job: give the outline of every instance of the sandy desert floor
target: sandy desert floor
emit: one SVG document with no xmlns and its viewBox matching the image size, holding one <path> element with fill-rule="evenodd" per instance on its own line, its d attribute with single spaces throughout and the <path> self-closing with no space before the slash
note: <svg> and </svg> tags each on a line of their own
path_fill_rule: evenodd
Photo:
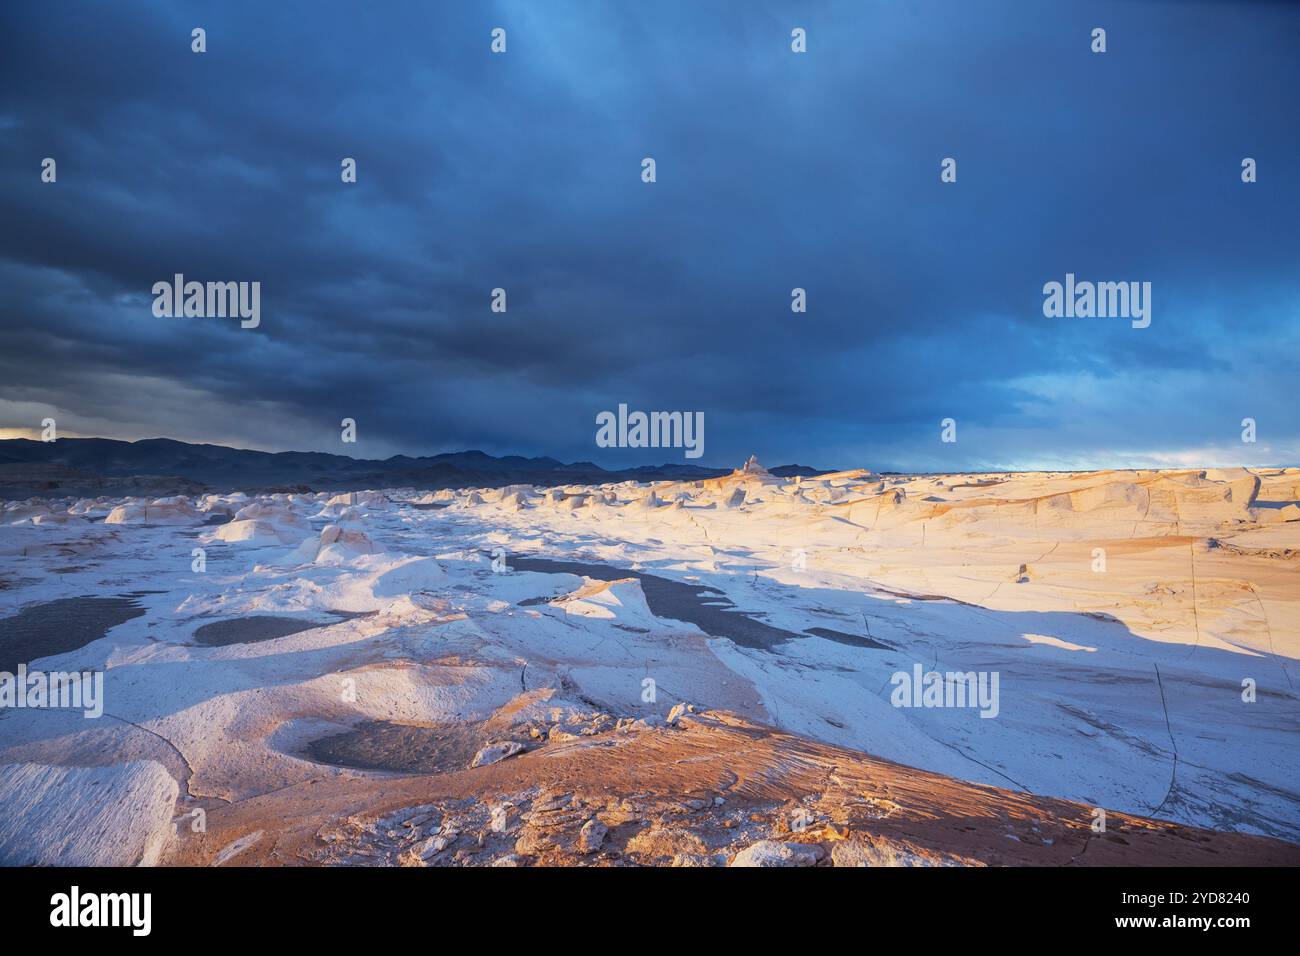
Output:
<svg viewBox="0 0 1300 956">
<path fill-rule="evenodd" d="M 103 717 L 56 709 L 0 708 L 0 863 L 729 864 L 818 865 L 1204 863 L 1300 863 L 1300 469 L 880 476 L 862 470 L 802 479 L 774 478 L 753 461 L 729 477 L 699 482 L 481 490 L 8 502 L 0 519 L 0 670 L 103 671 Z M 997 675 L 996 717 L 970 707 L 895 707 L 894 676 L 922 672 Z"/>
</svg>

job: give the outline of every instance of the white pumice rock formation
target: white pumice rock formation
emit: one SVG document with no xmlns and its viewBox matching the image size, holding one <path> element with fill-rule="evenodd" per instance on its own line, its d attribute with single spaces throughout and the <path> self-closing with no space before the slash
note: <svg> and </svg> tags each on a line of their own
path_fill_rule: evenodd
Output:
<svg viewBox="0 0 1300 956">
<path fill-rule="evenodd" d="M 1104 806 L 1125 842 L 1091 841 L 1087 857 L 1120 863 L 1297 860 L 1300 810 L 1292 797 L 1300 633 L 1300 470 L 1281 468 L 882 476 L 862 469 L 796 479 L 773 477 L 753 459 L 723 479 L 581 486 L 147 498 L 42 499 L 6 503 L 0 518 L 0 634 L 34 634 L 29 667 L 102 672 L 108 717 L 94 722 L 61 710 L 11 708 L 0 723 L 0 842 L 48 817 L 60 830 L 44 837 L 66 860 L 181 863 L 297 861 L 481 865 L 568 863 L 887 865 L 1008 864 L 1067 865 L 1089 839 L 1089 807 Z M 926 707 L 898 687 L 926 673 L 997 675 L 997 698 L 979 706 Z M 206 838 L 170 843 L 170 821 L 200 800 L 210 811 Z M 437 822 L 374 828 L 374 821 L 416 806 Z M 491 830 L 490 804 L 510 803 L 509 833 Z M 74 627 L 64 600 L 93 598 Z M 806 808 L 813 823 L 790 830 L 793 809 Z M 970 833 L 933 823 L 956 817 L 971 821 Z M 46 862 L 1 849 L 0 862 Z M 568 802 L 540 791 L 563 779 Z M 128 807 L 115 823 L 96 808 Z"/>
</svg>

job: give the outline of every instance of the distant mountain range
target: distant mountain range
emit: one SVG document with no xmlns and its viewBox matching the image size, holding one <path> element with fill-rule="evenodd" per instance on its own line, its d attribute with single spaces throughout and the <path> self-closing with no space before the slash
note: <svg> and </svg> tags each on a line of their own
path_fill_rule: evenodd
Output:
<svg viewBox="0 0 1300 956">
<path fill-rule="evenodd" d="M 0 498 L 151 494 L 243 491 L 345 491 L 365 488 L 406 487 L 432 489 L 533 484 L 547 486 L 570 483 L 592 484 L 621 481 L 694 480 L 727 475 L 728 471 L 678 463 L 610 471 L 589 462 L 564 463 L 549 457 L 492 456 L 477 450 L 423 457 L 395 456 L 380 461 L 316 452 L 271 453 L 157 438 L 131 442 L 96 438 L 63 438 L 51 443 L 22 438 L 0 441 Z M 823 471 L 798 464 L 770 469 L 776 476 L 813 475 Z"/>
</svg>

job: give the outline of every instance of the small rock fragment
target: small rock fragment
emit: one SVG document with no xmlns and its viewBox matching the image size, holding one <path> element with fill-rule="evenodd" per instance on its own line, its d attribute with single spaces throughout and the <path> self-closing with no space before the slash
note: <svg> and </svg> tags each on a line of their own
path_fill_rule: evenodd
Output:
<svg viewBox="0 0 1300 956">
<path fill-rule="evenodd" d="M 587 821 L 581 829 L 579 837 L 579 848 L 584 853 L 593 853 L 599 850 L 608 832 L 608 827 L 597 818 L 594 817 Z"/>
<path fill-rule="evenodd" d="M 477 752 L 471 764 L 471 768 L 482 766 L 494 763 L 518 753 L 524 749 L 523 745 L 515 741 L 503 741 L 486 746 Z"/>
<path fill-rule="evenodd" d="M 543 813 L 558 810 L 568 805 L 572 799 L 572 794 L 565 793 L 559 794 L 547 795 L 539 798 L 532 806 L 532 811 L 536 813 Z"/>
<path fill-rule="evenodd" d="M 818 848 L 811 845 L 764 840 L 756 843 L 738 853 L 730 865 L 734 867 L 785 867 L 814 866 L 825 853 Z"/>
</svg>

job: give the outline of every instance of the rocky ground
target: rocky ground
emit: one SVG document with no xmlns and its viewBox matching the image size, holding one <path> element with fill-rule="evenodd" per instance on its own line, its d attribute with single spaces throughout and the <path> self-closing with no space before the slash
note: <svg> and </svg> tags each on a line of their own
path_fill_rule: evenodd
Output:
<svg viewBox="0 0 1300 956">
<path fill-rule="evenodd" d="M 888 864 L 1294 863 L 1300 839 L 1300 702 L 1292 677 L 1300 647 L 1300 471 L 1290 469 L 890 476 L 855 470 L 810 478 L 773 476 L 753 461 L 730 475 L 702 480 L 368 492 L 45 497 L 7 503 L 0 514 L 0 667 L 85 672 L 103 677 L 102 716 L 67 709 L 0 707 L 0 861 L 9 863 L 402 864 Z M 891 685 L 914 671 L 999 678 L 994 706 L 906 706 Z"/>
<path fill-rule="evenodd" d="M 960 782 L 776 731 L 731 714 L 677 709 L 671 721 L 617 720 L 600 713 L 577 714 L 548 726 L 538 693 L 521 697 L 479 728 L 491 763 L 476 767 L 461 765 L 433 775 L 316 779 L 208 812 L 206 833 L 183 832 L 167 862 L 186 865 L 386 865 L 417 866 L 646 865 L 685 866 L 1095 866 L 1161 863 L 1169 865 L 1294 865 L 1300 862 L 1300 847 L 1264 838 L 1218 833 L 1117 813 L 1107 815 L 1104 832 L 1096 832 L 1092 807 Z M 514 720 L 525 709 L 536 717 Z"/>
</svg>

